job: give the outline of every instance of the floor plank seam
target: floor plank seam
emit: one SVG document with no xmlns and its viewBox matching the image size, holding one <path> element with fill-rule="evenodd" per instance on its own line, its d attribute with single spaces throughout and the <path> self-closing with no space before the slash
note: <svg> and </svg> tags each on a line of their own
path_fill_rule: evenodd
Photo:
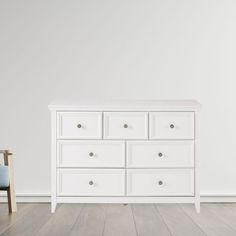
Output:
<svg viewBox="0 0 236 236">
<path fill-rule="evenodd" d="M 171 231 L 169 227 L 164 219 L 164 218 L 161 213 L 158 209 L 158 208 L 157 204 L 154 204 L 155 212 L 158 217 L 158 213 L 163 222 L 166 226 L 170 234 L 170 235 L 174 236 Z"/>
<path fill-rule="evenodd" d="M 230 204 L 232 205 L 229 209 L 227 206 L 227 204 L 223 204 L 221 203 L 219 204 L 221 208 L 226 208 L 233 213 L 235 213 L 235 211 L 236 209 L 236 205 Z M 235 209 L 233 209 L 232 208 L 233 205 L 235 208 Z"/>
<path fill-rule="evenodd" d="M 236 215 L 236 205 L 229 206 L 221 204 L 203 204 L 201 214 L 197 214 L 192 206 L 188 204 L 176 204 L 170 205 L 151 204 L 148 207 L 144 204 L 130 204 L 118 207 L 118 213 L 115 207 L 111 212 L 115 215 L 112 219 L 112 225 L 116 226 L 110 229 L 109 212 L 113 204 L 106 204 L 101 208 L 94 207 L 89 204 L 80 204 L 65 209 L 63 204 L 58 204 L 57 210 L 61 209 L 66 210 L 65 214 L 67 217 L 57 221 L 53 227 L 57 227 L 59 223 L 69 222 L 68 214 L 73 212 L 73 221 L 66 229 L 66 235 L 76 235 L 77 231 L 79 236 L 84 234 L 102 236 L 113 233 L 121 235 L 120 230 L 116 223 L 117 218 L 121 220 L 125 227 L 123 231 L 127 232 L 131 235 L 135 235 L 139 236 L 144 235 L 159 235 L 152 232 L 158 232 L 160 224 L 165 234 L 171 236 L 178 235 L 182 232 L 191 232 L 193 228 L 196 235 L 236 235 L 236 225 L 234 222 Z M 61 212 L 50 213 L 50 205 L 39 206 L 43 204 L 19 204 L 18 213 L 11 216 L 6 212 L 7 208 L 0 206 L 0 210 L 4 210 L 4 214 L 0 214 L 0 236 L 17 234 L 18 233 L 28 235 L 50 235 L 49 231 L 42 230 L 49 221 L 54 219 Z M 87 211 L 93 215 L 94 208 L 96 213 L 94 217 L 90 215 L 91 218 L 83 220 L 84 215 Z M 93 223 L 99 228 L 99 231 L 90 227 L 90 219 L 94 219 Z M 149 230 L 148 225 L 155 227 L 154 231 Z M 151 224 L 146 224 L 146 220 L 151 219 L 152 216 Z M 143 211 L 147 214 L 149 218 L 145 218 Z M 185 223 L 189 223 L 189 227 L 185 228 Z M 157 217 L 158 219 L 158 224 L 154 224 Z M 127 216 L 130 223 L 126 222 Z M 140 229 L 140 223 L 143 228 Z M 39 234 L 43 232 L 47 232 L 44 234 Z M 27 223 L 27 219 L 31 220 Z M 89 205 L 89 210 L 86 209 Z M 60 229 L 55 232 L 60 232 Z M 170 214 L 169 209 L 172 210 Z M 119 216 L 121 212 L 122 217 Z M 171 215 L 176 213 L 177 215 Z M 179 223 L 181 225 L 175 225 Z"/>
<path fill-rule="evenodd" d="M 201 230 L 202 231 L 203 231 L 206 236 L 207 234 L 201 226 L 196 222 L 194 220 L 185 210 L 181 205 L 181 207 L 182 209 L 185 214 L 191 218 L 189 219 L 193 219 L 192 220 Z M 200 214 L 199 212 L 198 214 Z"/>
<path fill-rule="evenodd" d="M 40 231 L 45 227 L 52 217 L 54 217 L 57 211 L 61 208 L 62 204 L 58 204 L 57 207 L 56 211 L 53 213 L 52 212 L 49 218 L 47 222 L 46 220 L 42 225 L 41 227 L 35 235 L 36 235 L 36 236 L 40 234 Z"/>
<path fill-rule="evenodd" d="M 108 208 L 108 204 L 106 204 L 105 214 L 104 219 L 103 227 L 102 232 L 102 236 L 104 236 L 105 227 L 106 223 L 107 213 Z"/>
<path fill-rule="evenodd" d="M 76 219 L 70 230 L 69 235 L 71 235 L 73 229 L 78 221 L 79 221 L 83 211 L 84 211 L 86 204 L 82 204 L 82 207 L 77 217 L 76 218 Z"/>
<path fill-rule="evenodd" d="M 182 211 L 193 223 L 193 224 L 197 226 L 203 234 L 207 236 L 207 235 L 203 229 L 191 218 L 193 217 L 191 217 L 186 213 L 182 207 L 182 205 L 181 204 L 177 204 L 180 209 L 182 209 Z"/>
<path fill-rule="evenodd" d="M 136 235 L 139 236 L 136 223 L 133 210 L 133 205 L 131 204 L 130 206 L 131 210 L 134 223 Z"/>
<path fill-rule="evenodd" d="M 44 226 L 51 218 L 52 216 L 52 214 L 49 209 L 50 214 L 49 212 L 48 218 L 45 222 L 41 224 L 41 226 L 37 229 L 37 233 L 36 231 L 34 235 L 35 235 L 35 236 L 39 234 L 40 231 Z"/>
<path fill-rule="evenodd" d="M 20 218 L 17 218 L 14 222 L 10 223 L 10 225 L 6 227 L 3 231 L 0 232 L 0 236 L 2 235 L 8 230 L 12 227 L 19 221 L 20 221 Z M 26 210 L 27 212 L 27 208 L 33 207 L 31 206 L 26 206 L 26 204 L 22 204 L 24 205 L 22 206 L 23 210 L 26 208 L 25 212 Z M 12 213 L 10 214 L 15 214 L 15 217 L 17 217 L 16 214 L 19 214 L 19 208 L 17 213 Z M 36 205 L 35 203 L 34 205 Z M 22 209 L 20 210 L 22 211 Z M 26 212 L 25 214 L 27 214 Z"/>
<path fill-rule="evenodd" d="M 218 217 L 218 221 L 219 220 L 224 224 L 230 228 L 235 232 L 235 236 L 236 235 L 236 231 L 230 224 L 225 221 L 221 219 L 222 218 L 217 215 L 218 214 L 213 213 L 215 212 L 210 209 L 208 208 L 210 207 L 207 207 L 208 211 L 209 211 L 216 216 L 217 219 Z"/>
</svg>

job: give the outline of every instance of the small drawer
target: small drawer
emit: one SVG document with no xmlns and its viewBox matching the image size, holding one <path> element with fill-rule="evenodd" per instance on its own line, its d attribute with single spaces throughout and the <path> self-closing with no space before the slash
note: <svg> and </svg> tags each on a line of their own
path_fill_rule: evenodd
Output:
<svg viewBox="0 0 236 236">
<path fill-rule="evenodd" d="M 101 138 L 102 122 L 102 113 L 98 112 L 59 112 L 58 115 L 57 138 L 62 139 L 97 139 Z"/>
<path fill-rule="evenodd" d="M 58 178 L 57 195 L 60 196 L 120 196 L 124 195 L 125 172 L 124 170 L 110 169 L 111 170 L 105 169 L 94 170 L 92 169 L 59 169 L 57 174 Z"/>
<path fill-rule="evenodd" d="M 194 139 L 194 112 L 151 112 L 150 115 L 150 138 L 153 139 Z"/>
<path fill-rule="evenodd" d="M 107 139 L 147 139 L 148 127 L 148 114 L 144 112 L 105 112 L 104 115 L 104 138 Z"/>
<path fill-rule="evenodd" d="M 194 167 L 194 142 L 189 140 L 184 141 L 129 141 L 127 144 L 127 167 L 132 168 L 132 167 L 136 168 L 148 167 L 152 168 L 167 167 Z"/>
<path fill-rule="evenodd" d="M 167 169 L 149 170 L 145 170 L 137 169 L 135 170 L 127 170 L 127 195 L 130 196 L 194 196 L 194 169 Z"/>
<path fill-rule="evenodd" d="M 125 146 L 124 142 L 118 141 L 103 141 L 99 140 L 95 141 L 79 141 L 75 140 L 73 141 L 66 140 L 62 141 L 58 141 L 58 158 L 57 163 L 58 167 L 117 167 L 125 167 Z"/>
</svg>

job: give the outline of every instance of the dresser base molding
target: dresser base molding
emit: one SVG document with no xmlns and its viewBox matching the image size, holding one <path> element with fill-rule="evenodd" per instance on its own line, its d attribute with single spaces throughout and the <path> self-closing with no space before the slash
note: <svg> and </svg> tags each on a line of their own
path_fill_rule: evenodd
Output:
<svg viewBox="0 0 236 236">
<path fill-rule="evenodd" d="M 199 214 L 200 210 L 200 199 L 196 199 L 196 197 L 148 197 L 144 196 L 146 197 L 57 197 L 57 202 L 52 202 L 52 207 L 51 209 L 53 214 L 55 212 L 56 208 L 57 203 L 90 203 L 100 203 L 107 204 L 111 203 L 118 204 L 122 204 L 133 203 L 131 204 L 138 203 L 145 203 L 149 204 L 154 203 L 194 203 L 195 205 L 196 210 Z"/>
</svg>

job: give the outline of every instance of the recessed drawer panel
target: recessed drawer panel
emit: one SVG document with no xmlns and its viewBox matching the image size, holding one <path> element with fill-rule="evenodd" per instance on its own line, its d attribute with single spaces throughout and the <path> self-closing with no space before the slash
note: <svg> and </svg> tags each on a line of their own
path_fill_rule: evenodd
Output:
<svg viewBox="0 0 236 236">
<path fill-rule="evenodd" d="M 61 112 L 59 113 L 58 114 L 58 130 L 57 134 L 58 138 L 65 139 L 92 139 L 101 138 L 102 122 L 102 113 L 98 112 Z"/>
<path fill-rule="evenodd" d="M 144 170 L 138 169 L 136 170 L 127 170 L 127 195 L 130 196 L 194 196 L 194 171 L 191 169 L 170 169 L 148 170 Z"/>
<path fill-rule="evenodd" d="M 194 112 L 151 112 L 150 115 L 150 138 L 153 139 L 193 139 L 194 137 Z"/>
<path fill-rule="evenodd" d="M 148 130 L 147 125 L 148 121 L 147 117 L 148 117 L 147 113 L 143 112 L 105 112 L 104 115 L 104 138 L 107 139 L 146 139 Z"/>
<path fill-rule="evenodd" d="M 124 142 L 120 141 L 98 141 L 100 140 L 94 141 L 76 141 L 78 140 L 70 141 L 67 140 L 63 141 L 58 141 L 58 166 L 61 167 L 125 167 L 125 146 Z"/>
<path fill-rule="evenodd" d="M 185 141 L 131 141 L 127 142 L 127 167 L 131 168 L 134 167 L 142 168 L 143 167 L 149 167 L 153 168 L 158 167 L 194 167 L 194 141 Z"/>
<path fill-rule="evenodd" d="M 90 169 L 62 169 L 58 171 L 58 183 L 57 192 L 58 196 L 120 196 L 124 195 L 125 172 L 124 170 L 110 169 L 111 170 L 103 169 L 96 170 Z"/>
</svg>

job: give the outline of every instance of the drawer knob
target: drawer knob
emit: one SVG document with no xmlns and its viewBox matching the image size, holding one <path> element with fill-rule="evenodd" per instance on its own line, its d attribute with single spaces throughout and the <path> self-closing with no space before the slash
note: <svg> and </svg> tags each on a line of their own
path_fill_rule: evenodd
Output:
<svg viewBox="0 0 236 236">
<path fill-rule="evenodd" d="M 77 128 L 82 128 L 82 126 L 83 125 L 79 124 L 78 123 Z"/>
<path fill-rule="evenodd" d="M 124 128 L 128 128 L 128 124 L 124 124 L 123 128 L 124 126 Z"/>
<path fill-rule="evenodd" d="M 159 157 L 162 157 L 163 155 L 160 151 L 158 154 Z"/>
<path fill-rule="evenodd" d="M 175 127 L 174 124 L 170 124 L 170 128 L 173 129 Z"/>
<path fill-rule="evenodd" d="M 94 155 L 93 151 L 92 153 L 91 151 L 89 154 L 90 157 L 93 157 Z"/>
<path fill-rule="evenodd" d="M 89 181 L 89 185 L 93 185 L 95 183 L 93 181 Z"/>
<path fill-rule="evenodd" d="M 163 185 L 163 181 L 159 181 L 158 183 L 159 185 Z"/>
</svg>

